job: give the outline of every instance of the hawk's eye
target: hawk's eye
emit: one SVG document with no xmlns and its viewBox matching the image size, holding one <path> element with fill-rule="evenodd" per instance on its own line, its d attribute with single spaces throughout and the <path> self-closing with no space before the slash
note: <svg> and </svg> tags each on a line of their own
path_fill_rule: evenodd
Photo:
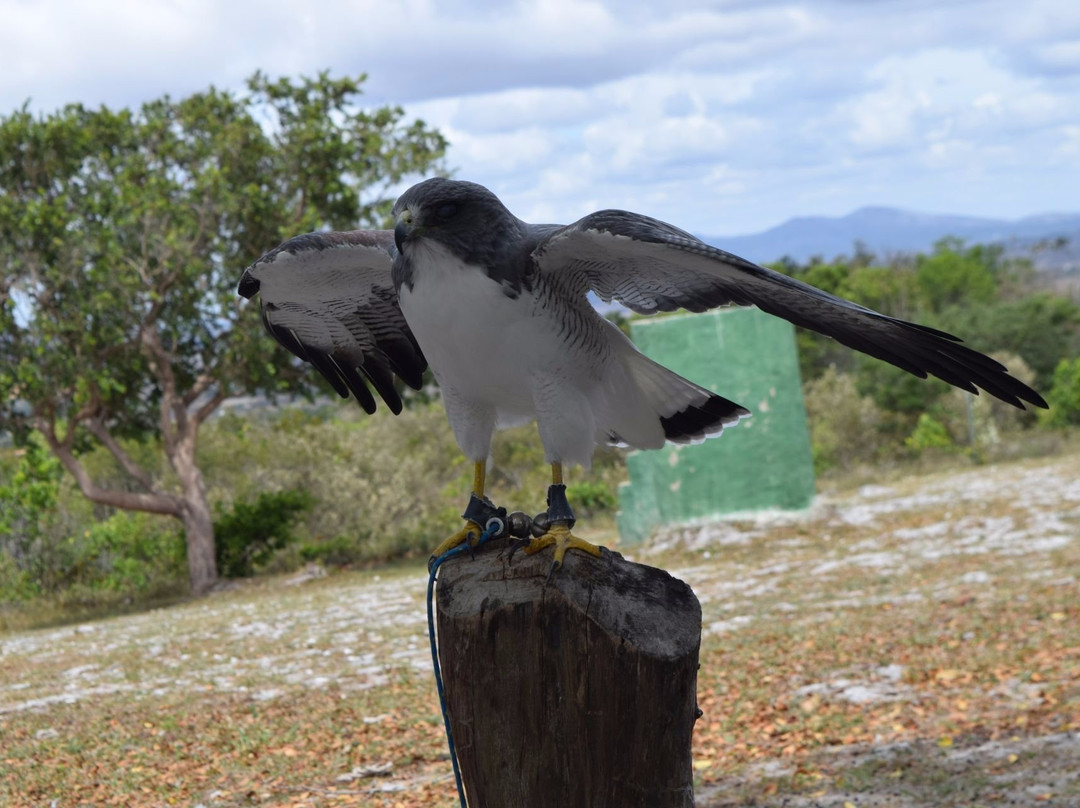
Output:
<svg viewBox="0 0 1080 808">
<path fill-rule="evenodd" d="M 444 220 L 454 217 L 458 211 L 458 206 L 452 203 L 448 203 L 441 206 L 437 209 L 437 217 Z"/>
</svg>

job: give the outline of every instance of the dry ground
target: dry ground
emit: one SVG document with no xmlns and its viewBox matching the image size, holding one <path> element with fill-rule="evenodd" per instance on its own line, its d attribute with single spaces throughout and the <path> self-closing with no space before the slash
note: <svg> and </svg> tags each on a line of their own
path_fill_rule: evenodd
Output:
<svg viewBox="0 0 1080 808">
<path fill-rule="evenodd" d="M 1080 455 L 902 479 L 821 498 L 810 514 L 761 517 L 678 531 L 632 553 L 639 560 L 671 569 L 695 587 L 705 610 L 699 702 L 705 713 L 694 736 L 699 806 L 1080 806 Z M 0 805 L 291 805 L 454 806 L 455 800 L 431 676 L 423 604 L 427 574 L 417 565 L 388 571 L 344 574 L 301 581 L 265 580 L 171 608 L 61 628 L 0 635 Z"/>
</svg>

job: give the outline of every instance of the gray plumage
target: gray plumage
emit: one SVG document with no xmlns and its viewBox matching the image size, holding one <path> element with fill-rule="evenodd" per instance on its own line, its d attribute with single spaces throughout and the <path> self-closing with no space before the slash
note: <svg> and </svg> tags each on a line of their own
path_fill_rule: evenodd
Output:
<svg viewBox="0 0 1080 808">
<path fill-rule="evenodd" d="M 395 231 L 313 234 L 288 241 L 246 269 L 239 290 L 246 298 L 261 290 L 266 328 L 292 352 L 315 365 L 343 396 L 350 390 L 369 411 L 375 405 L 363 382 L 369 381 L 396 413 L 401 407 L 390 374 L 417 388 L 426 357 L 439 381 L 455 436 L 472 460 L 486 457 L 494 424 L 536 416 L 549 461 L 587 463 L 595 441 L 613 441 L 651 449 L 667 440 L 695 442 L 746 416 L 747 410 L 656 365 L 639 353 L 587 301 L 588 292 L 642 314 L 681 309 L 697 312 L 724 305 L 753 305 L 925 378 L 929 373 L 973 394 L 981 389 L 1017 407 L 1046 405 L 1042 397 L 994 360 L 964 346 L 951 334 L 877 313 L 710 246 L 682 230 L 646 216 L 615 210 L 595 212 L 568 226 L 529 224 L 512 215 L 490 191 L 477 184 L 434 178 L 409 188 L 394 205 Z"/>
</svg>

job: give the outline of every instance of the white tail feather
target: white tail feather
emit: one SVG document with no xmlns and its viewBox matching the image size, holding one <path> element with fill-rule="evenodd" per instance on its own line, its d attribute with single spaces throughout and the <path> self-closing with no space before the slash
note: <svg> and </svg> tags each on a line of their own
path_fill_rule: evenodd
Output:
<svg viewBox="0 0 1080 808">
<path fill-rule="evenodd" d="M 749 415 L 747 411 L 669 370 L 638 351 L 617 329 L 613 328 L 612 346 L 615 350 L 615 360 L 608 369 L 608 375 L 603 390 L 603 400 L 595 403 L 598 441 L 615 442 L 642 449 L 658 449 L 668 440 L 679 442 L 696 442 L 720 433 L 725 425 L 733 423 Z M 681 420 L 690 422 L 685 430 L 674 429 L 670 420 L 666 425 L 661 419 Z M 698 408 L 708 409 L 691 418 L 681 415 Z"/>
</svg>

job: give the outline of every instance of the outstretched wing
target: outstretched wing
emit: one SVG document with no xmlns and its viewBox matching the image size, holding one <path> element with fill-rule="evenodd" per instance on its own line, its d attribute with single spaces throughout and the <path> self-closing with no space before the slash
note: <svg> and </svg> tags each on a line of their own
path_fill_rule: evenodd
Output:
<svg viewBox="0 0 1080 808">
<path fill-rule="evenodd" d="M 1023 401 L 1042 407 L 1048 406 L 1039 394 L 1007 373 L 1000 363 L 961 344 L 959 338 L 932 328 L 892 318 L 827 293 L 799 281 L 710 246 L 686 232 L 653 218 L 617 210 L 604 210 L 563 228 L 536 230 L 540 238 L 532 256 L 538 272 L 559 276 L 560 283 L 583 295 L 590 289 L 606 302 L 615 301 L 641 314 L 681 309 L 697 312 L 724 305 L 754 305 L 769 313 L 835 339 L 845 345 L 885 361 L 924 379 L 930 373 L 957 387 L 977 394 L 976 386 L 1016 407 L 1024 408 Z"/>
<path fill-rule="evenodd" d="M 344 399 L 351 391 L 366 412 L 374 412 L 377 405 L 364 380 L 371 384 L 395 414 L 402 410 L 402 401 L 392 382 L 394 373 L 415 390 L 421 387 L 426 361 L 401 312 L 390 274 L 395 250 L 392 230 L 312 233 L 292 238 L 256 261 L 242 273 L 238 293 L 248 299 L 260 293 L 263 322 L 268 332 L 292 353 L 315 366 Z"/>
</svg>

